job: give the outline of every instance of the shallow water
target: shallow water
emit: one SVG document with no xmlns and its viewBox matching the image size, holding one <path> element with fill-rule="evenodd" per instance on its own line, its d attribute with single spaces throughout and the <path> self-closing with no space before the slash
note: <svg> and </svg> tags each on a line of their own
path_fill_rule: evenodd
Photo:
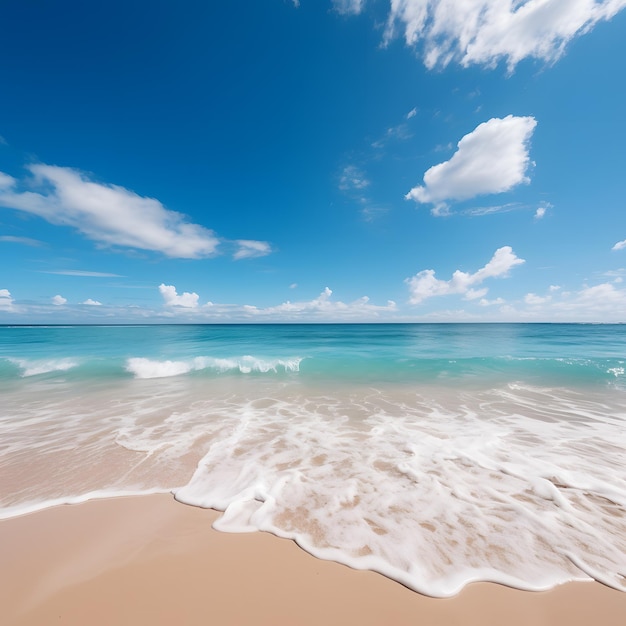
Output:
<svg viewBox="0 0 626 626">
<path fill-rule="evenodd" d="M 265 530 L 294 539 L 312 554 L 380 572 L 426 594 L 451 596 L 472 580 L 491 580 L 526 589 L 544 589 L 568 580 L 594 578 L 617 588 L 626 588 L 626 325 L 492 325 L 326 325 L 79 327 L 0 327 L 0 517 L 9 517 L 55 504 L 128 493 L 173 492 L 181 502 L 226 511 L 215 527 L 229 531 Z"/>
</svg>

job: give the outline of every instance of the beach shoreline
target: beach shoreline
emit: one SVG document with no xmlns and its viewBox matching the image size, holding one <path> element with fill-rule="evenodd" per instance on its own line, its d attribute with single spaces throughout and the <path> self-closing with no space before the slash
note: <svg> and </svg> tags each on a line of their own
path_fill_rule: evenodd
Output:
<svg viewBox="0 0 626 626">
<path fill-rule="evenodd" d="M 205 624 L 213 620 L 223 624 L 367 624 L 492 625 L 581 625 L 593 622 L 609 626 L 622 624 L 626 616 L 626 594 L 595 582 L 569 583 L 545 592 L 525 592 L 490 583 L 472 583 L 454 598 L 439 599 L 423 596 L 377 573 L 354 570 L 337 563 L 316 559 L 292 542 L 262 532 L 238 534 L 222 533 L 210 528 L 219 512 L 180 504 L 167 494 L 93 500 L 82 504 L 60 506 L 0 521 L 0 551 L 2 555 L 0 596 L 7 625 L 31 626 L 50 623 L 77 624 Z"/>
</svg>

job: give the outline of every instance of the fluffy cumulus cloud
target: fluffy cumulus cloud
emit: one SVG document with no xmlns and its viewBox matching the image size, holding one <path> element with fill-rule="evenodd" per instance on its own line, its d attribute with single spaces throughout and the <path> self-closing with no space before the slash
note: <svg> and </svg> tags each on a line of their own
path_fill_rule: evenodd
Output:
<svg viewBox="0 0 626 626">
<path fill-rule="evenodd" d="M 177 292 L 176 287 L 172 285 L 160 284 L 159 290 L 164 300 L 165 305 L 169 307 L 177 307 L 194 309 L 198 307 L 199 299 L 199 295 L 193 291 L 193 293 L 185 292 L 179 295 Z"/>
<path fill-rule="evenodd" d="M 156 251 L 173 258 L 202 258 L 215 254 L 219 241 L 211 230 L 189 222 L 182 214 L 168 210 L 156 199 L 143 197 L 123 187 L 94 182 L 78 171 L 68 168 L 40 164 L 28 166 L 40 191 L 17 191 L 17 180 L 0 173 L 0 206 L 20 210 L 37 215 L 54 224 L 70 226 L 78 230 L 90 239 L 106 245 Z"/>
<path fill-rule="evenodd" d="M 9 311 L 13 310 L 13 299 L 9 290 L 7 289 L 0 289 L 0 311 Z"/>
<path fill-rule="evenodd" d="M 62 296 L 58 294 L 54 296 L 53 296 L 51 300 L 54 305 L 58 306 L 62 306 L 66 304 L 67 303 L 67 299 Z"/>
<path fill-rule="evenodd" d="M 502 278 L 508 276 L 510 270 L 517 265 L 524 263 L 524 259 L 517 257 L 510 246 L 505 246 L 496 250 L 492 258 L 485 266 L 473 273 L 467 273 L 457 269 L 449 281 L 437 279 L 434 270 L 430 269 L 424 270 L 412 277 L 405 280 L 409 288 L 411 304 L 419 304 L 432 297 L 454 294 L 459 294 L 470 300 L 479 299 L 486 295 L 488 288 L 475 289 L 488 278 Z"/>
<path fill-rule="evenodd" d="M 492 67 L 504 59 L 510 72 L 524 58 L 534 58 L 550 63 L 560 58 L 569 41 L 589 31 L 600 21 L 610 19 L 626 6 L 626 0 L 470 0 L 462 2 L 455 0 L 391 0 L 385 35 L 386 44 L 401 31 L 407 45 L 418 47 L 427 68 L 444 67 L 454 61 L 464 66 L 477 65 Z M 360 10 L 363 2 L 345 2 Z"/>
<path fill-rule="evenodd" d="M 615 244 L 612 248 L 612 250 L 616 250 L 615 251 L 624 249 L 625 247 L 626 249 L 626 240 L 623 240 L 616 243 Z"/>
<path fill-rule="evenodd" d="M 237 248 L 232 257 L 236 260 L 266 256 L 272 252 L 269 242 L 250 240 L 237 240 L 236 242 Z"/>
<path fill-rule="evenodd" d="M 96 300 L 94 300 L 90 298 L 89 298 L 82 303 L 82 304 L 92 306 L 102 306 L 102 303 Z"/>
<path fill-rule="evenodd" d="M 529 182 L 527 170 L 530 163 L 529 150 L 529 142 L 536 125 L 536 120 L 532 117 L 518 117 L 509 115 L 504 118 L 493 118 L 481 124 L 458 142 L 456 151 L 450 160 L 437 164 L 426 171 L 423 178 L 425 184 L 413 188 L 405 197 L 420 203 L 434 204 L 433 214 L 444 214 L 447 209 L 447 202 L 451 200 L 463 200 L 486 194 L 492 194 L 505 192 L 520 184 Z"/>
</svg>

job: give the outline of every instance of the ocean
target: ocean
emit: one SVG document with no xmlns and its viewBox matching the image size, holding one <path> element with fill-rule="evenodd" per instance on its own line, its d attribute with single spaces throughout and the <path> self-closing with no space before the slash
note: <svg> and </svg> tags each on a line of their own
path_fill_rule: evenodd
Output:
<svg viewBox="0 0 626 626">
<path fill-rule="evenodd" d="M 452 596 L 471 581 L 494 581 L 522 589 L 541 590 L 572 580 L 593 579 L 626 591 L 626 325 L 544 324 L 341 324 L 314 325 L 0 326 L 0 518 L 9 518 L 64 503 L 134 494 L 171 492 L 180 503 L 224 511 L 214 527 L 227 532 L 267 531 L 296 541 L 307 552 L 357 568 L 375 570 L 419 592 L 434 596 Z"/>
</svg>

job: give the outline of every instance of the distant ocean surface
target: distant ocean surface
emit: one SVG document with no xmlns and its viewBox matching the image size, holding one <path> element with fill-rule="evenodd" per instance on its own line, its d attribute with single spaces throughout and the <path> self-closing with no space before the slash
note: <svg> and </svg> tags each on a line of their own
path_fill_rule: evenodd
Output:
<svg viewBox="0 0 626 626">
<path fill-rule="evenodd" d="M 244 532 L 259 529 L 294 539 L 310 553 L 358 568 L 376 570 L 424 594 L 451 596 L 472 580 L 495 581 L 524 589 L 545 589 L 570 580 L 594 579 L 626 591 L 626 325 L 527 324 L 0 326 L 0 519 L 59 504 L 126 494 L 171 492 L 183 503 L 225 511 L 215 526 L 222 531 Z"/>
</svg>

